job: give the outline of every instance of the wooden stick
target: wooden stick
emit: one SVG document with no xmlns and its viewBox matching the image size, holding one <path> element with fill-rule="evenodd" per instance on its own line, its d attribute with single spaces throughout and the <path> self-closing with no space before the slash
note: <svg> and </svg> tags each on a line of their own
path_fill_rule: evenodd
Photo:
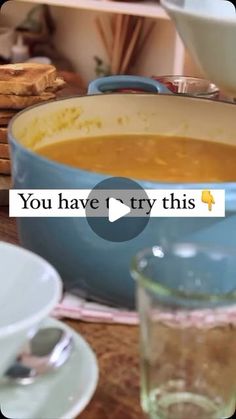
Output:
<svg viewBox="0 0 236 419">
<path fill-rule="evenodd" d="M 151 35 L 156 25 L 156 24 L 155 20 L 154 22 L 151 22 L 138 48 L 137 55 L 139 55 L 142 51 L 144 47 Z"/>
<path fill-rule="evenodd" d="M 120 42 L 120 46 L 119 63 L 119 71 L 121 70 L 122 60 L 123 62 L 124 49 L 126 41 L 128 28 L 129 27 L 130 17 L 129 15 L 125 15 L 123 19 L 122 29 L 121 33 Z"/>
<path fill-rule="evenodd" d="M 112 56 L 111 65 L 111 73 L 114 74 L 118 74 L 119 67 L 120 53 L 120 41 L 122 29 L 123 16 L 122 14 L 118 14 L 116 18 L 114 43 L 113 46 Z"/>
<path fill-rule="evenodd" d="M 138 37 L 142 28 L 143 23 L 143 19 L 141 18 L 139 18 L 134 29 L 131 40 L 128 46 L 124 60 L 122 64 L 121 70 L 121 74 L 125 74 L 129 66 L 130 61 L 132 57 L 133 52 L 138 39 Z"/>
<path fill-rule="evenodd" d="M 112 15 L 109 20 L 109 25 L 111 41 L 111 61 L 112 59 L 113 51 L 114 47 L 115 35 L 115 29 L 116 15 Z"/>
<path fill-rule="evenodd" d="M 109 59 L 111 59 L 111 48 L 110 48 L 108 40 L 106 38 L 105 32 L 101 23 L 98 17 L 97 19 L 96 17 L 95 21 L 96 27 L 101 39 L 105 50 L 107 54 Z"/>
<path fill-rule="evenodd" d="M 137 50 L 138 48 L 143 35 L 145 19 L 143 18 L 139 18 L 142 19 L 142 27 L 139 34 L 137 41 L 135 44 L 135 46 L 129 63 L 129 67 L 133 66 L 137 58 Z"/>
<path fill-rule="evenodd" d="M 112 15 L 110 21 L 110 29 L 113 36 L 115 35 L 115 24 L 116 16 Z"/>
</svg>

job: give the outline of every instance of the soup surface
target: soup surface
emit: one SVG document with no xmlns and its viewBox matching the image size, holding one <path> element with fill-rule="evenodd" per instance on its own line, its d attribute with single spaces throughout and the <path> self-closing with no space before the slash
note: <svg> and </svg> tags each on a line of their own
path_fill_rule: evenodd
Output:
<svg viewBox="0 0 236 419">
<path fill-rule="evenodd" d="M 153 135 L 114 135 L 100 137 L 84 138 L 59 142 L 44 146 L 37 149 L 37 153 L 45 157 L 67 165 L 86 170 L 117 176 L 121 176 L 145 180 L 175 182 L 209 182 L 236 181 L 236 146 L 228 145 L 214 142 L 177 137 L 168 137 Z"/>
</svg>

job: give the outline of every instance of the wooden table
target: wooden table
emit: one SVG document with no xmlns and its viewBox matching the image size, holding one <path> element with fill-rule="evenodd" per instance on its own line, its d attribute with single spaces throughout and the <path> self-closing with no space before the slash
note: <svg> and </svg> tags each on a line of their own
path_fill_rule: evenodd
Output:
<svg viewBox="0 0 236 419">
<path fill-rule="evenodd" d="M 77 321 L 66 321 L 66 323 L 84 336 L 91 346 L 97 355 L 100 371 L 100 378 L 97 390 L 92 400 L 84 412 L 80 415 L 80 419 L 138 419 L 143 417 L 141 411 L 139 401 L 139 367 L 138 344 L 138 328 L 134 326 L 112 325 L 85 323 Z M 0 207 L 0 239 L 14 244 L 18 243 L 15 220 L 8 217 L 8 208 Z"/>
</svg>

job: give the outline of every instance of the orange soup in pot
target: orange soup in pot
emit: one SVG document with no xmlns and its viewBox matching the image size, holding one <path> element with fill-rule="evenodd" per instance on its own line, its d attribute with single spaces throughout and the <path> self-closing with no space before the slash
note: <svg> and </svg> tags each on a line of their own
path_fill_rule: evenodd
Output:
<svg viewBox="0 0 236 419">
<path fill-rule="evenodd" d="M 113 176 L 119 176 L 152 181 L 175 182 L 228 182 L 236 180 L 236 146 L 214 142 L 182 137 L 167 137 L 151 134 L 130 135 L 117 135 L 86 138 L 82 138 L 58 142 L 42 146 L 37 149 L 37 153 L 51 160 L 81 169 Z"/>
</svg>

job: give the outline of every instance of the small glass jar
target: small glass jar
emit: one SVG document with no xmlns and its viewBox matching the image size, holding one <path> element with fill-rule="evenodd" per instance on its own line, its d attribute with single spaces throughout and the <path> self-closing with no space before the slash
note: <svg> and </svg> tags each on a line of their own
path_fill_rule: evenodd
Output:
<svg viewBox="0 0 236 419">
<path fill-rule="evenodd" d="M 186 243 L 180 243 L 164 248 L 157 246 L 139 253 L 133 263 L 131 273 L 137 284 L 137 301 L 140 318 L 141 344 L 141 401 L 144 412 L 152 419 L 215 419 L 231 417 L 235 411 L 236 391 L 236 358 L 235 354 L 236 342 L 236 250 L 227 250 Z"/>
<path fill-rule="evenodd" d="M 219 99 L 219 88 L 214 84 L 207 80 L 201 78 L 185 76 L 178 76 L 173 75 L 169 76 L 153 76 L 152 78 L 160 82 L 166 86 L 169 90 L 176 94 L 185 94 L 190 96 L 194 96 L 202 98 L 215 99 Z"/>
</svg>

